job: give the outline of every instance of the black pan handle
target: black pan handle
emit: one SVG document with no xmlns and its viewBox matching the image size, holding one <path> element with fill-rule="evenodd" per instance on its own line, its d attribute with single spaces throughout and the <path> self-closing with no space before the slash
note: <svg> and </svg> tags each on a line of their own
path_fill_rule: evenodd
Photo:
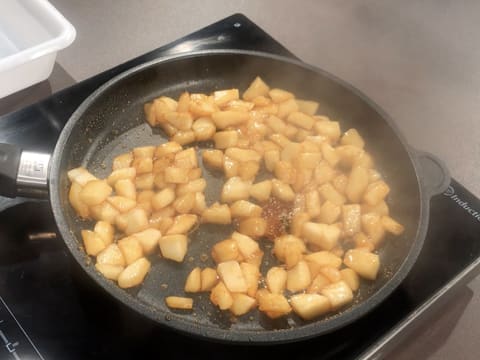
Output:
<svg viewBox="0 0 480 360">
<path fill-rule="evenodd" d="M 50 154 L 45 154 L 26 151 L 15 145 L 10 144 L 0 143 L 0 195 L 12 198 L 19 196 L 35 198 L 44 198 L 48 196 L 48 167 L 50 159 Z"/>
<path fill-rule="evenodd" d="M 441 160 L 432 154 L 424 151 L 414 150 L 415 157 L 418 165 L 420 179 L 423 185 L 424 190 L 427 192 L 428 197 L 443 193 L 447 188 L 451 181 L 450 173 L 442 160 Z"/>
</svg>

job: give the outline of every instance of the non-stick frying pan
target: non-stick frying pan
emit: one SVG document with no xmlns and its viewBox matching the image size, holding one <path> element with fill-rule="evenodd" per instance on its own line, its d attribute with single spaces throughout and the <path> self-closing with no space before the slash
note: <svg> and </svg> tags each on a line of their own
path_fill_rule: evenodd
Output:
<svg viewBox="0 0 480 360">
<path fill-rule="evenodd" d="M 156 60 L 126 71 L 105 84 L 84 101 L 65 125 L 49 163 L 48 174 L 48 191 L 53 212 L 60 235 L 74 257 L 89 276 L 111 295 L 128 306 L 160 324 L 185 333 L 213 340 L 244 343 L 267 343 L 297 341 L 329 332 L 346 325 L 370 311 L 390 294 L 408 274 L 420 251 L 427 231 L 430 197 L 444 190 L 449 181 L 447 171 L 434 156 L 412 150 L 387 115 L 365 96 L 344 82 L 325 72 L 297 61 L 262 53 L 228 50 L 195 53 Z M 194 266 L 204 267 L 213 264 L 201 260 L 203 254 L 209 254 L 214 243 L 227 237 L 233 231 L 231 227 L 220 225 L 203 225 L 192 235 L 185 263 L 179 264 L 152 256 L 152 268 L 143 284 L 135 289 L 123 290 L 97 272 L 81 246 L 80 229 L 91 228 L 91 223 L 79 220 L 68 202 L 69 183 L 66 174 L 69 169 L 83 165 L 99 177 L 106 176 L 115 156 L 137 146 L 157 145 L 168 140 L 164 134 L 146 124 L 143 112 L 143 104 L 161 95 L 176 97 L 184 91 L 209 93 L 215 90 L 236 87 L 243 91 L 258 74 L 271 86 L 288 89 L 301 98 L 319 101 L 321 113 L 341 121 L 342 129 L 357 128 L 365 140 L 367 149 L 373 156 L 378 167 L 391 187 L 390 208 L 393 216 L 406 226 L 403 236 L 388 239 L 380 252 L 382 269 L 377 281 L 363 284 L 352 305 L 339 312 L 307 323 L 293 315 L 283 319 L 272 320 L 261 314 L 253 312 L 233 320 L 228 312 L 223 312 L 211 305 L 207 294 L 195 295 L 194 312 L 172 311 L 165 306 L 164 297 L 170 295 L 183 295 L 184 280 Z M 23 194 L 30 190 L 41 191 L 47 182 L 47 156 L 40 158 L 35 154 L 23 152 L 11 145 L 0 146 L 2 192 L 12 197 L 18 188 Z M 206 193 L 208 203 L 218 198 L 223 179 L 204 169 L 208 184 Z M 266 255 L 270 254 L 268 243 L 262 242 Z"/>
</svg>

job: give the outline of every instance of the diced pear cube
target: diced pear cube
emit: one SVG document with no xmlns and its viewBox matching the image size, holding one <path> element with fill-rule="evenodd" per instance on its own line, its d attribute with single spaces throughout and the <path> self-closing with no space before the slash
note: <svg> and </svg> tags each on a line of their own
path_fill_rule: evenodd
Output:
<svg viewBox="0 0 480 360">
<path fill-rule="evenodd" d="M 166 305 L 170 308 L 174 309 L 187 310 L 192 310 L 193 308 L 193 300 L 192 298 L 173 296 L 169 296 L 165 298 Z"/>
<path fill-rule="evenodd" d="M 404 231 L 404 226 L 402 225 L 392 218 L 390 216 L 386 215 L 381 217 L 381 221 L 383 226 L 386 231 L 391 233 L 395 235 L 401 235 Z"/>
<path fill-rule="evenodd" d="M 329 224 L 333 224 L 339 217 L 342 212 L 342 207 L 328 200 L 322 204 L 318 218 L 322 223 Z"/>
<path fill-rule="evenodd" d="M 343 205 L 346 201 L 346 200 L 345 196 L 335 189 L 331 183 L 325 183 L 319 187 L 319 190 L 320 194 L 324 200 L 328 200 L 337 205 Z"/>
<path fill-rule="evenodd" d="M 195 204 L 195 193 L 187 193 L 185 194 L 177 197 L 174 201 L 172 205 L 177 212 L 181 214 L 185 214 L 191 212 Z"/>
<path fill-rule="evenodd" d="M 292 307 L 294 312 L 305 320 L 311 320 L 327 313 L 331 310 L 330 300 L 325 296 L 317 294 L 298 294 L 290 297 L 290 303 Z"/>
<path fill-rule="evenodd" d="M 128 235 L 139 232 L 146 229 L 149 225 L 148 218 L 147 214 L 145 210 L 141 208 L 135 208 L 126 213 L 125 212 L 126 218 L 126 222 L 127 224 L 124 231 Z"/>
<path fill-rule="evenodd" d="M 203 162 L 205 165 L 214 169 L 218 169 L 219 170 L 223 168 L 224 156 L 222 151 L 220 150 L 214 149 L 211 149 L 203 151 L 202 156 Z"/>
<path fill-rule="evenodd" d="M 176 142 L 182 145 L 186 145 L 191 143 L 195 141 L 196 137 L 195 138 L 195 133 L 191 130 L 187 130 L 185 131 L 179 131 L 175 132 L 173 136 L 172 135 L 171 140 Z M 164 125 L 168 125 L 170 124 L 166 124 Z"/>
<path fill-rule="evenodd" d="M 152 173 L 144 173 L 146 174 L 141 174 L 136 176 L 135 181 L 135 185 L 138 191 L 139 190 L 151 190 L 154 188 L 155 182 L 155 175 Z"/>
<path fill-rule="evenodd" d="M 339 161 L 340 159 L 334 148 L 329 143 L 325 142 L 321 144 L 321 149 L 323 157 L 329 164 L 330 166 L 335 167 Z"/>
<path fill-rule="evenodd" d="M 86 185 L 89 182 L 93 180 L 98 180 L 94 175 L 89 172 L 86 168 L 82 167 L 78 167 L 70 170 L 66 173 L 69 179 L 72 183 L 76 183 L 82 187 Z"/>
<path fill-rule="evenodd" d="M 260 248 L 258 243 L 250 237 L 246 235 L 242 234 L 238 232 L 234 232 L 231 237 L 236 243 L 239 251 L 243 258 L 245 262 L 251 263 L 255 265 L 260 265 L 257 260 L 262 258 L 264 252 Z"/>
<path fill-rule="evenodd" d="M 286 121 L 294 125 L 302 128 L 308 130 L 312 129 L 313 126 L 315 122 L 314 118 L 304 113 L 300 112 L 293 112 L 289 114 Z"/>
<path fill-rule="evenodd" d="M 287 299 L 284 295 L 276 293 L 270 293 L 267 289 L 262 289 L 257 292 L 257 299 L 260 311 L 265 312 L 269 317 L 273 318 L 277 318 L 289 314 L 292 310 L 289 304 Z"/>
<path fill-rule="evenodd" d="M 382 241 L 385 235 L 385 228 L 381 220 L 381 216 L 377 213 L 367 213 L 361 215 L 362 230 L 363 230 L 365 234 L 369 237 L 370 241 L 376 246 Z"/>
<path fill-rule="evenodd" d="M 209 208 L 205 209 L 202 213 L 202 222 L 205 223 L 228 224 L 232 223 L 231 222 L 231 214 L 229 206 L 225 204 L 213 203 Z"/>
<path fill-rule="evenodd" d="M 305 195 L 305 203 L 306 209 L 310 217 L 310 218 L 314 218 L 321 214 L 321 203 L 320 196 L 317 190 L 311 190 L 313 191 L 306 192 Z"/>
<path fill-rule="evenodd" d="M 188 193 L 190 193 L 203 192 L 205 189 L 207 185 L 206 180 L 204 178 L 200 178 L 193 180 L 185 184 L 178 184 L 175 191 L 177 196 L 182 196 Z"/>
<path fill-rule="evenodd" d="M 375 280 L 377 276 L 379 270 L 380 264 L 379 255 L 371 253 L 357 249 L 351 249 L 346 252 L 344 257 L 344 261 L 345 265 L 352 269 L 360 276 L 369 280 Z"/>
<path fill-rule="evenodd" d="M 181 214 L 183 215 L 179 215 L 174 218 L 174 222 L 170 228 L 168 230 L 166 234 L 168 235 L 173 234 L 187 234 L 194 227 L 198 220 L 198 216 L 193 214 Z"/>
<path fill-rule="evenodd" d="M 217 131 L 213 136 L 213 140 L 215 144 L 215 148 L 218 149 L 225 149 L 227 148 L 236 146 L 239 138 L 238 132 L 235 130 L 226 130 L 224 131 Z"/>
<path fill-rule="evenodd" d="M 230 178 L 232 177 L 239 176 L 240 163 L 237 161 L 230 158 L 226 156 L 224 156 L 223 170 L 226 178 Z"/>
<path fill-rule="evenodd" d="M 237 292 L 246 293 L 247 289 L 247 284 L 243 275 L 243 273 L 239 263 L 236 261 L 233 260 L 224 262 L 218 264 L 217 268 L 217 272 L 220 278 L 223 282 L 229 291 L 233 292 Z"/>
<path fill-rule="evenodd" d="M 235 127 L 245 123 L 249 120 L 250 116 L 248 112 L 243 112 L 227 110 L 225 111 L 218 111 L 211 114 L 212 119 L 215 124 L 217 129 L 225 129 L 229 127 Z"/>
<path fill-rule="evenodd" d="M 348 178 L 348 181 L 345 190 L 345 192 L 349 200 L 353 203 L 358 203 L 362 198 L 368 186 L 369 182 L 369 174 L 367 169 L 361 166 L 353 167 Z"/>
<path fill-rule="evenodd" d="M 244 315 L 254 308 L 257 302 L 256 299 L 245 294 L 239 293 L 234 293 L 232 294 L 233 302 L 229 310 L 231 311 L 233 315 L 238 316 Z"/>
<path fill-rule="evenodd" d="M 372 205 L 377 205 L 380 201 L 384 200 L 390 191 L 389 186 L 382 180 L 380 180 L 369 184 L 366 189 L 364 194 L 363 199 L 367 204 Z"/>
<path fill-rule="evenodd" d="M 182 168 L 170 166 L 170 167 L 165 168 L 165 181 L 168 183 L 178 184 L 187 183 L 189 182 L 189 173 L 190 169 L 186 168 Z"/>
<path fill-rule="evenodd" d="M 245 281 L 247 285 L 247 289 L 246 294 L 252 297 L 255 297 L 258 288 L 258 284 L 260 277 L 260 272 L 259 267 L 260 266 L 245 262 L 241 262 L 240 265 Z"/>
<path fill-rule="evenodd" d="M 119 180 L 125 179 L 129 179 L 131 180 L 135 179 L 136 173 L 136 169 L 133 167 L 129 167 L 127 168 L 122 168 L 115 170 L 108 176 L 107 180 L 108 184 L 112 186 Z"/>
<path fill-rule="evenodd" d="M 357 291 L 359 288 L 360 284 L 360 280 L 358 274 L 353 270 L 349 268 L 345 268 L 345 269 L 340 270 L 341 277 L 344 282 L 350 287 L 352 291 Z"/>
<path fill-rule="evenodd" d="M 126 264 L 125 259 L 120 249 L 117 244 L 111 244 L 108 246 L 98 254 L 96 260 L 97 264 L 101 264 L 114 265 L 124 267 Z"/>
<path fill-rule="evenodd" d="M 334 168 L 327 163 L 327 162 L 322 160 L 316 164 L 313 174 L 314 179 L 317 185 L 322 185 L 332 181 L 337 173 Z"/>
<path fill-rule="evenodd" d="M 296 166 L 301 169 L 315 169 L 315 168 L 320 162 L 322 158 L 322 154 L 318 152 L 317 153 L 313 152 L 302 152 L 298 157 Z"/>
<path fill-rule="evenodd" d="M 118 246 L 124 258 L 127 265 L 130 265 L 138 259 L 144 256 L 143 249 L 138 239 L 132 236 L 129 236 L 118 240 Z"/>
<path fill-rule="evenodd" d="M 131 210 L 136 207 L 137 203 L 136 200 L 129 198 L 121 196 L 111 196 L 106 199 L 106 200 L 121 213 L 127 212 Z"/>
<path fill-rule="evenodd" d="M 326 296 L 329 300 L 333 310 L 338 309 L 347 304 L 353 302 L 353 294 L 351 289 L 345 281 L 341 281 L 325 286 L 321 291 L 321 295 Z"/>
<path fill-rule="evenodd" d="M 174 162 L 174 166 L 181 168 L 187 168 L 189 169 L 198 167 L 198 165 L 197 156 L 194 148 L 190 146 L 190 148 L 175 153 Z"/>
<path fill-rule="evenodd" d="M 155 150 L 154 156 L 157 158 L 161 158 L 169 154 L 174 154 L 182 150 L 182 146 L 179 144 L 175 142 L 172 141 L 159 145 Z"/>
<path fill-rule="evenodd" d="M 290 114 L 299 110 L 299 105 L 298 105 L 296 100 L 294 99 L 289 99 L 287 100 L 282 102 L 278 104 L 278 107 L 277 116 L 283 119 L 287 117 Z"/>
<path fill-rule="evenodd" d="M 308 222 L 303 225 L 303 235 L 308 242 L 316 245 L 323 249 L 327 250 L 331 250 L 336 246 L 340 237 L 341 231 L 337 226 L 318 223 Z"/>
<path fill-rule="evenodd" d="M 135 183 L 130 179 L 121 179 L 116 182 L 114 186 L 115 191 L 117 195 L 134 200 L 136 200 L 137 195 L 136 190 Z"/>
<path fill-rule="evenodd" d="M 171 188 L 165 188 L 159 192 L 154 195 L 153 196 L 151 200 L 152 205 L 155 210 L 159 210 L 171 204 L 175 199 L 175 191 Z"/>
<path fill-rule="evenodd" d="M 314 128 L 317 133 L 317 134 L 327 136 L 332 143 L 333 143 L 337 142 L 341 135 L 341 131 L 339 123 L 336 121 L 318 121 L 314 124 Z"/>
<path fill-rule="evenodd" d="M 320 292 L 323 288 L 331 283 L 327 277 L 320 273 L 318 273 L 313 279 L 310 285 L 307 290 L 307 293 L 320 293 Z"/>
<path fill-rule="evenodd" d="M 319 105 L 319 103 L 315 101 L 305 100 L 296 99 L 296 102 L 298 106 L 299 111 L 309 115 L 315 115 L 318 109 Z"/>
<path fill-rule="evenodd" d="M 95 267 L 105 278 L 116 281 L 121 273 L 123 272 L 124 268 L 123 266 L 106 264 L 97 263 L 96 262 Z"/>
<path fill-rule="evenodd" d="M 208 268 L 206 268 L 202 269 L 201 274 L 201 291 L 209 291 L 217 284 L 218 280 L 219 280 L 218 275 L 215 269 L 206 267 Z"/>
<path fill-rule="evenodd" d="M 334 283 L 339 281 L 343 279 L 342 278 L 340 272 L 337 268 L 328 266 L 326 266 L 321 268 L 320 267 L 319 274 L 325 275 L 324 276 L 332 283 Z"/>
<path fill-rule="evenodd" d="M 181 234 L 177 234 L 173 235 L 167 235 L 160 238 L 159 243 L 160 248 L 162 256 L 168 259 L 173 260 L 177 262 L 182 262 L 186 254 L 187 250 L 188 243 L 188 239 L 185 235 Z"/>
<path fill-rule="evenodd" d="M 284 147 L 280 153 L 280 159 L 281 161 L 292 162 L 297 161 L 298 157 L 301 155 L 302 149 L 302 145 L 299 143 L 294 142 L 290 142 Z"/>
<path fill-rule="evenodd" d="M 239 200 L 231 204 L 230 208 L 232 216 L 233 217 L 237 218 L 242 217 L 256 217 L 261 216 L 262 212 L 262 208 L 259 206 L 246 200 Z"/>
<path fill-rule="evenodd" d="M 266 276 L 266 282 L 267 286 L 271 293 L 283 293 L 286 287 L 287 277 L 287 271 L 283 268 L 274 266 L 269 269 Z"/>
<path fill-rule="evenodd" d="M 238 232 L 251 237 L 256 238 L 260 237 L 264 235 L 267 229 L 267 223 L 265 219 L 261 217 L 250 217 L 244 219 L 240 221 L 238 228 Z"/>
<path fill-rule="evenodd" d="M 212 139 L 216 131 L 216 127 L 212 119 L 208 117 L 201 117 L 194 121 L 192 128 L 195 135 L 195 141 L 206 141 Z"/>
<path fill-rule="evenodd" d="M 345 132 L 341 138 L 340 143 L 343 145 L 352 145 L 363 149 L 365 142 L 356 129 L 352 128 Z"/>
<path fill-rule="evenodd" d="M 276 179 L 272 179 L 272 194 L 279 199 L 286 202 L 290 202 L 294 200 L 295 198 L 295 194 L 291 187 L 289 185 L 282 182 Z"/>
<path fill-rule="evenodd" d="M 216 243 L 212 248 L 211 255 L 213 259 L 216 263 L 220 263 L 231 260 L 241 260 L 242 256 L 239 250 L 238 245 L 236 241 L 232 239 L 226 239 Z"/>
<path fill-rule="evenodd" d="M 90 208 L 90 213 L 93 218 L 97 220 L 102 220 L 111 223 L 115 223 L 116 219 L 116 217 L 120 214 L 118 210 L 106 201 L 98 205 L 92 206 Z"/>
<path fill-rule="evenodd" d="M 243 99 L 249 101 L 259 96 L 267 96 L 270 89 L 268 85 L 259 77 L 257 76 L 252 82 L 249 87 L 245 91 L 242 96 Z"/>
<path fill-rule="evenodd" d="M 192 94 L 191 100 L 189 104 L 189 112 L 195 117 L 209 116 L 214 112 L 218 111 L 218 106 L 214 102 L 213 97 L 208 97 L 201 93 L 202 97 L 197 98 L 192 95 L 196 94 Z"/>
<path fill-rule="evenodd" d="M 271 191 L 272 187 L 272 184 L 270 180 L 264 180 L 266 181 L 259 182 L 252 185 L 251 184 L 250 191 L 250 196 L 254 198 L 256 200 L 260 202 L 264 202 L 267 201 L 270 196 Z"/>
<path fill-rule="evenodd" d="M 195 267 L 189 274 L 187 277 L 184 288 L 185 293 L 186 292 L 191 292 L 193 293 L 200 292 L 202 289 L 201 274 L 202 270 L 198 267 Z"/>
<path fill-rule="evenodd" d="M 232 177 L 226 181 L 223 186 L 221 194 L 221 201 L 225 203 L 230 203 L 239 200 L 244 200 L 248 199 L 251 183 L 243 180 L 239 177 Z"/>
<path fill-rule="evenodd" d="M 133 160 L 133 152 L 129 152 L 116 156 L 113 161 L 112 168 L 113 170 L 117 170 L 117 169 L 130 167 Z"/>
<path fill-rule="evenodd" d="M 144 254 L 151 254 L 157 249 L 159 240 L 162 234 L 158 229 L 150 228 L 134 234 L 132 236 L 137 239 L 142 247 Z"/>
<path fill-rule="evenodd" d="M 150 262 L 145 258 L 143 257 L 138 259 L 134 262 L 127 266 L 118 277 L 118 283 L 119 287 L 124 288 L 128 288 L 136 286 L 141 284 L 149 271 L 151 266 Z"/>
<path fill-rule="evenodd" d="M 272 150 L 265 151 L 264 156 L 264 160 L 265 166 L 268 171 L 273 172 L 275 168 L 277 162 L 280 161 L 280 151 L 276 149 L 272 149 Z"/>
<path fill-rule="evenodd" d="M 217 306 L 222 310 L 227 310 L 232 306 L 233 302 L 233 298 L 230 292 L 222 281 L 219 281 L 212 289 L 210 294 L 210 298 L 211 302 Z"/>
<path fill-rule="evenodd" d="M 134 158 L 134 159 L 131 166 L 135 168 L 137 176 L 141 174 L 144 174 L 152 172 L 153 168 L 153 159 L 151 158 L 145 157 L 141 157 L 139 158 Z"/>
<path fill-rule="evenodd" d="M 296 292 L 306 289 L 310 285 L 311 281 L 311 276 L 309 268 L 306 262 L 302 260 L 297 263 L 294 267 L 287 271 L 287 280 L 286 287 L 289 291 Z"/>
<path fill-rule="evenodd" d="M 225 150 L 225 155 L 234 160 L 242 162 L 243 161 L 255 161 L 257 162 L 261 160 L 261 156 L 257 151 L 250 149 L 244 149 L 237 147 L 230 147 Z"/>
<path fill-rule="evenodd" d="M 239 93 L 238 89 L 229 89 L 225 90 L 222 90 L 214 91 L 213 96 L 214 101 L 216 105 L 221 106 L 225 105 L 231 101 L 234 100 L 238 100 L 239 98 Z"/>
<path fill-rule="evenodd" d="M 104 221 L 100 220 L 95 224 L 94 231 L 96 233 L 101 237 L 105 245 L 109 245 L 113 242 L 114 238 L 114 234 L 115 230 L 111 223 Z"/>
<path fill-rule="evenodd" d="M 276 88 L 269 90 L 269 95 L 273 102 L 278 103 L 294 98 L 294 94 L 285 90 L 277 88 Z"/>
<path fill-rule="evenodd" d="M 80 193 L 82 189 L 82 187 L 79 183 L 75 182 L 74 181 L 71 185 L 69 193 L 69 202 L 75 210 L 80 217 L 84 218 L 88 218 L 90 214 L 90 211 L 88 205 L 83 202 L 80 197 Z"/>
<path fill-rule="evenodd" d="M 329 251 L 318 251 L 305 255 L 305 260 L 308 264 L 313 263 L 311 269 L 319 269 L 325 267 L 329 267 L 340 268 L 342 262 L 341 258 L 333 254 Z M 315 271 L 316 274 L 319 271 Z"/>
<path fill-rule="evenodd" d="M 280 181 L 286 184 L 293 184 L 296 182 L 297 174 L 297 170 L 290 162 L 284 161 L 282 160 L 275 163 L 274 172 L 275 177 Z"/>
<path fill-rule="evenodd" d="M 195 194 L 195 198 L 194 205 L 192 209 L 192 212 L 198 215 L 202 215 L 203 211 L 207 208 L 205 199 L 205 195 L 202 193 L 196 192 Z"/>
<path fill-rule="evenodd" d="M 100 235 L 95 232 L 88 230 L 82 230 L 81 233 L 85 250 L 85 252 L 89 255 L 95 256 L 107 247 Z"/>
<path fill-rule="evenodd" d="M 89 206 L 97 205 L 101 203 L 106 200 L 113 190 L 105 181 L 101 180 L 92 180 L 85 184 L 79 194 L 79 196 L 83 203 Z"/>
<path fill-rule="evenodd" d="M 274 245 L 273 252 L 277 258 L 281 261 L 286 263 L 288 268 L 295 266 L 302 258 L 304 253 L 306 252 L 306 248 L 305 244 L 302 239 L 292 235 L 282 235 L 284 236 L 277 237 L 274 241 Z"/>
<path fill-rule="evenodd" d="M 385 201 L 381 201 L 375 205 L 369 205 L 365 203 L 361 204 L 361 211 L 363 214 L 370 213 L 375 213 L 381 216 L 388 215 L 389 215 L 389 208 L 386 202 Z"/>
<path fill-rule="evenodd" d="M 133 149 L 133 154 L 134 158 L 153 158 L 155 150 L 156 149 L 155 146 L 143 146 L 141 147 L 137 147 Z"/>
<path fill-rule="evenodd" d="M 300 211 L 295 213 L 292 217 L 290 225 L 290 232 L 293 236 L 298 237 L 302 236 L 302 233 L 303 225 L 310 220 L 310 215 L 306 212 Z"/>
</svg>

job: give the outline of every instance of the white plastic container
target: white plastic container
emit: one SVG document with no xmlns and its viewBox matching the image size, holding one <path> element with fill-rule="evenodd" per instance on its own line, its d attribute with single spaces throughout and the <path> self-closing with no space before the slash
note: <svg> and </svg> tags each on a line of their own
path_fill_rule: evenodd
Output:
<svg viewBox="0 0 480 360">
<path fill-rule="evenodd" d="M 76 34 L 75 28 L 46 0 L 0 0 L 0 98 L 21 90 L 48 78 L 52 72 L 58 50 L 64 49 L 74 41 Z"/>
</svg>

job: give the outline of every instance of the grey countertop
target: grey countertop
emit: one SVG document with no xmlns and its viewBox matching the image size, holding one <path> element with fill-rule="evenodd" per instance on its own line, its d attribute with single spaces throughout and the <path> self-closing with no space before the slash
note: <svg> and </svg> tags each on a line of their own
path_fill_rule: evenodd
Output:
<svg viewBox="0 0 480 360">
<path fill-rule="evenodd" d="M 444 160 L 454 177 L 476 195 L 480 197 L 480 172 L 476 171 L 480 164 L 480 57 L 478 14 L 480 14 L 480 2 L 473 0 L 458 1 L 436 0 L 414 1 L 371 0 L 359 1 L 334 0 L 324 1 L 307 0 L 257 1 L 239 0 L 233 1 L 99 0 L 50 0 L 77 29 L 77 38 L 72 45 L 58 54 L 56 67 L 49 81 L 51 90 L 55 91 L 165 44 L 234 13 L 243 13 L 305 62 L 318 66 L 349 82 L 364 92 L 390 114 L 413 146 L 433 153 Z M 425 323 L 394 352 L 390 359 L 476 359 L 480 332 L 480 296 L 480 278 L 473 281 L 429 321 Z M 9 110 L 46 95 L 37 89 L 37 93 L 22 92 L 21 98 L 12 97 L 7 104 L 0 105 Z"/>
</svg>

